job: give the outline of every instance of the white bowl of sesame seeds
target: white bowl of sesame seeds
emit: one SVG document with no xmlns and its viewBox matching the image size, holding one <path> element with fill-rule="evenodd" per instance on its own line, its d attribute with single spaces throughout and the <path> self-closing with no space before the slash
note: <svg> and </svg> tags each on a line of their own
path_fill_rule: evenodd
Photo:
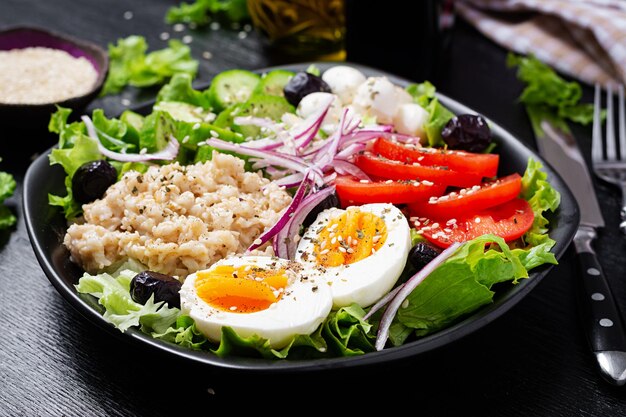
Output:
<svg viewBox="0 0 626 417">
<path fill-rule="evenodd" d="M 14 127 L 13 131 L 25 129 L 45 132 L 51 115 L 56 109 L 57 105 L 71 109 L 78 114 L 99 94 L 107 74 L 109 61 L 107 51 L 95 43 L 75 38 L 61 33 L 38 27 L 13 27 L 0 31 L 0 119 L 8 121 Z M 46 149 L 51 144 L 46 143 Z"/>
</svg>

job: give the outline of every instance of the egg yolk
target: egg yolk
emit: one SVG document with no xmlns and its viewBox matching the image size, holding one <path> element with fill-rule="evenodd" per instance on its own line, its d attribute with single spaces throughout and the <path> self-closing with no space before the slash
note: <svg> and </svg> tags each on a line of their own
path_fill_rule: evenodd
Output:
<svg viewBox="0 0 626 417">
<path fill-rule="evenodd" d="M 384 243 L 387 237 L 387 229 L 384 220 L 372 213 L 361 211 L 357 208 L 348 208 L 344 213 L 334 218 L 319 232 L 314 251 L 318 264 L 325 267 L 331 267 L 350 264 L 365 258 L 376 252 Z"/>
<path fill-rule="evenodd" d="M 198 296 L 207 303 L 215 308 L 226 311 L 240 313 L 250 313 L 264 310 L 274 303 L 279 301 L 288 283 L 288 278 L 283 269 L 278 270 L 266 269 L 251 265 L 235 267 L 227 265 L 220 265 L 209 270 L 197 272 L 195 285 Z"/>
</svg>

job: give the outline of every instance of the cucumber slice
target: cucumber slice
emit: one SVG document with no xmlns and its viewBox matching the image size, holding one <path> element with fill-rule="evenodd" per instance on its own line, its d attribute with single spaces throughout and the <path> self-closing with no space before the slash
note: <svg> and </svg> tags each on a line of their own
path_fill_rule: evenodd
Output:
<svg viewBox="0 0 626 417">
<path fill-rule="evenodd" d="M 236 103 L 243 103 L 249 98 L 260 81 L 261 77 L 257 74 L 250 71 L 238 69 L 233 69 L 224 71 L 218 74 L 212 81 L 208 91 L 208 95 L 214 110 L 218 112 Z"/>
<path fill-rule="evenodd" d="M 248 116 L 269 118 L 273 120 L 279 120 L 284 113 L 294 113 L 295 109 L 284 97 L 258 94 L 260 95 L 253 95 L 249 100 L 244 103 L 234 104 L 220 113 L 213 124 L 220 127 L 230 127 L 233 131 L 241 133 L 246 138 L 255 138 L 259 137 L 261 133 L 259 127 L 251 125 L 238 125 L 234 123 L 235 117 L 243 117 Z"/>
<path fill-rule="evenodd" d="M 284 87 L 295 74 L 295 72 L 286 70 L 273 70 L 261 76 L 261 80 L 252 94 L 257 94 L 279 96 L 285 96 L 283 91 Z"/>
<path fill-rule="evenodd" d="M 211 112 L 200 107 L 187 103 L 175 101 L 161 101 L 153 106 L 153 110 L 165 111 L 170 114 L 174 120 L 188 122 L 188 123 L 205 122 L 215 117 Z"/>
</svg>

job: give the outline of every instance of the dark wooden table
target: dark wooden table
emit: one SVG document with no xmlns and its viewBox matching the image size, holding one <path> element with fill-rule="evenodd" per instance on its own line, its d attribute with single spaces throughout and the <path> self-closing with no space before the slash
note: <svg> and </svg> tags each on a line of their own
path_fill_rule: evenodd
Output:
<svg viewBox="0 0 626 417">
<path fill-rule="evenodd" d="M 402 413 L 427 416 L 626 416 L 626 388 L 611 387 L 599 377 L 578 321 L 574 291 L 576 264 L 571 248 L 547 277 L 528 296 L 496 321 L 455 343 L 401 363 L 363 369 L 341 370 L 320 374 L 284 375 L 233 373 L 217 369 L 200 368 L 133 345 L 128 345 L 92 326 L 57 293 L 40 268 L 30 245 L 21 211 L 21 183 L 29 162 L 5 158 L 17 144 L 46 139 L 37 137 L 16 138 L 14 133 L 2 132 L 0 122 L 1 156 L 5 156 L 0 169 L 12 172 L 18 180 L 18 191 L 8 202 L 19 218 L 16 229 L 0 234 L 0 416 L 137 416 L 210 415 L 218 402 L 238 411 L 251 407 L 256 410 L 300 413 L 303 406 L 315 413 L 327 413 L 328 402 L 334 403 L 332 412 L 352 415 L 360 408 L 378 404 L 387 416 Z M 272 54 L 262 48 L 259 36 L 252 31 L 242 40 L 238 30 L 229 28 L 176 32 L 162 20 L 168 7 L 176 2 L 164 0 L 80 0 L 1 0 L 0 5 L 0 28 L 21 24 L 41 25 L 105 45 L 132 34 L 145 35 L 152 50 L 166 45 L 159 34 L 166 31 L 176 38 L 191 34 L 193 55 L 201 62 L 197 83 L 208 82 L 217 72 L 231 68 L 256 68 L 293 62 L 293 58 Z M 524 109 L 515 101 L 522 87 L 505 63 L 506 52 L 463 23 L 458 21 L 443 65 L 431 79 L 441 92 L 464 103 L 503 126 L 531 147 L 535 147 Z M 616 190 L 598 182 L 597 186 L 607 223 L 597 243 L 597 250 L 622 310 L 626 312 L 626 240 L 617 230 L 619 198 Z M 122 98 L 134 105 L 151 98 L 152 91 L 140 93 L 132 89 L 121 95 L 98 99 L 89 108 L 103 108 L 111 116 L 125 108 Z M 584 149 L 589 150 L 589 128 L 575 130 Z M 297 400 L 301 407 L 281 409 L 290 399 Z M 410 48 L 405 40 L 401 59 L 409 59 Z M 211 59 L 201 58 L 204 51 L 211 51 Z M 126 11 L 133 12 L 132 20 L 123 18 Z M 589 87 L 585 87 L 585 101 L 590 99 Z"/>
</svg>

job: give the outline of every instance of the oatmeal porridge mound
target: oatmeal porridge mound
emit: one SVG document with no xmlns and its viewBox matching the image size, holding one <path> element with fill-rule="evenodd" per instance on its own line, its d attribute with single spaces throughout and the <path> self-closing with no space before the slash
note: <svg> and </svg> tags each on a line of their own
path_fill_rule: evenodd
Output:
<svg viewBox="0 0 626 417">
<path fill-rule="evenodd" d="M 291 201 L 291 196 L 283 189 L 257 173 L 244 171 L 244 161 L 234 156 L 214 152 L 212 161 L 185 166 L 175 163 L 163 166 L 152 166 L 144 174 L 129 170 L 117 183 L 110 187 L 102 198 L 83 206 L 84 214 L 82 220 L 70 225 L 64 238 L 64 243 L 71 253 L 72 259 L 90 273 L 95 273 L 129 259 L 134 259 L 151 270 L 183 278 L 189 274 L 209 267 L 215 262 L 229 255 L 243 253 L 265 229 L 272 226 Z M 273 254 L 270 244 L 260 247 L 256 253 Z"/>
</svg>

